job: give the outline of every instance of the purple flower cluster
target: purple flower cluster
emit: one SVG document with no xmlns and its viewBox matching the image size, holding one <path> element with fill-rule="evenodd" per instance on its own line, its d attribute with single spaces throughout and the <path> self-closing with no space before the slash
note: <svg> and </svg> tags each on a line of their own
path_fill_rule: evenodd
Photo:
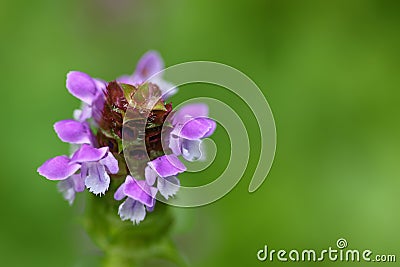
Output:
<svg viewBox="0 0 400 267">
<path fill-rule="evenodd" d="M 201 139 L 208 137 L 213 133 L 216 127 L 216 123 L 208 117 L 208 107 L 203 104 L 193 104 L 184 106 L 176 112 L 172 112 L 169 121 L 165 121 L 171 110 L 171 104 L 164 104 L 167 98 L 178 91 L 176 87 L 160 78 L 154 79 L 150 77 L 164 68 L 164 63 L 157 52 L 150 51 L 141 58 L 133 75 L 119 77 L 116 81 L 109 83 L 91 77 L 84 73 L 76 71 L 69 72 L 67 76 L 66 87 L 71 94 L 83 102 L 81 109 L 74 112 L 74 119 L 63 120 L 54 124 L 54 130 L 62 141 L 70 144 L 74 151 L 70 156 L 63 155 L 52 158 L 43 163 L 38 169 L 39 174 L 50 180 L 57 180 L 59 190 L 71 205 L 74 201 L 76 193 L 87 189 L 94 194 L 102 196 L 108 191 L 112 182 L 120 180 L 121 172 L 127 177 L 114 192 L 114 200 L 119 201 L 125 200 L 119 207 L 118 213 L 122 220 L 130 220 L 136 225 L 145 218 L 146 212 L 151 212 L 154 208 L 156 202 L 155 198 L 158 193 L 166 199 L 175 195 L 179 190 L 180 182 L 177 176 L 186 170 L 185 165 L 178 159 L 179 155 L 190 162 L 202 158 Z M 127 165 L 122 155 L 124 148 L 115 148 L 115 144 L 121 144 L 121 136 L 118 136 L 121 117 L 129 103 L 119 91 L 124 91 L 118 88 L 129 88 L 135 92 L 142 86 L 150 83 L 152 90 L 159 90 L 163 109 L 154 111 L 153 117 L 158 118 L 159 126 L 146 129 L 146 135 L 160 136 L 158 128 L 166 124 L 171 128 L 166 139 L 169 147 L 164 151 L 160 149 L 158 144 L 146 143 L 147 153 L 155 156 L 145 163 L 142 173 L 135 177 L 126 174 Z"/>
</svg>

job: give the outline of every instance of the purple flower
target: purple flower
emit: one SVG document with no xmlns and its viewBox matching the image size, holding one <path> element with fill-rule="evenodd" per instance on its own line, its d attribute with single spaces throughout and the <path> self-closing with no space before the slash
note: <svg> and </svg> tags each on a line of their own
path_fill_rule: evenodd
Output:
<svg viewBox="0 0 400 267">
<path fill-rule="evenodd" d="M 208 107 L 204 104 L 199 103 L 197 104 L 190 104 L 183 107 L 176 112 L 172 118 L 172 124 L 174 128 L 171 133 L 169 146 L 175 155 L 182 155 L 187 161 L 193 161 L 202 157 L 201 144 L 201 139 L 208 137 L 215 131 L 216 123 L 211 119 L 207 118 L 208 114 Z"/>
<path fill-rule="evenodd" d="M 48 160 L 41 166 L 38 169 L 39 174 L 45 177 L 50 180 L 58 180 L 60 181 L 58 185 L 59 190 L 67 201 L 72 204 L 74 200 L 76 192 L 80 192 L 84 190 L 83 180 L 80 174 L 74 174 L 80 169 L 80 165 L 71 163 L 69 158 L 64 155 L 53 158 Z"/>
<path fill-rule="evenodd" d="M 87 74 L 82 72 L 76 71 L 72 71 L 67 74 L 66 86 L 69 92 L 74 96 L 82 101 L 83 103 L 81 110 L 76 110 L 74 113 L 74 118 L 79 121 L 82 122 L 92 117 L 99 120 L 105 99 L 104 93 L 105 87 L 105 82 L 101 80 L 92 78 Z"/>
<path fill-rule="evenodd" d="M 109 147 L 94 148 L 84 143 L 73 155 L 71 159 L 66 156 L 58 156 L 47 161 L 41 166 L 38 169 L 39 174 L 50 180 L 71 180 L 71 178 L 73 183 L 70 181 L 63 182 L 60 186 L 62 191 L 65 192 L 64 197 L 71 202 L 71 193 L 66 192 L 73 186 L 75 192 L 80 192 L 81 186 L 81 182 L 74 174 L 80 169 L 80 176 L 86 187 L 95 194 L 104 194 L 109 187 L 110 179 L 108 173 L 115 174 L 119 171 L 118 162 L 109 150 Z"/>
<path fill-rule="evenodd" d="M 180 182 L 176 176 L 180 173 L 185 172 L 186 168 L 179 160 L 176 155 L 165 155 L 157 158 L 149 162 L 147 167 L 145 169 L 145 177 L 148 184 L 152 186 L 157 181 L 157 188 L 162 196 L 167 199 L 172 196 L 176 194 L 179 189 Z"/>
<path fill-rule="evenodd" d="M 141 84 L 147 81 L 158 85 L 162 92 L 164 100 L 166 99 L 174 94 L 178 91 L 178 88 L 172 84 L 164 80 L 161 75 L 159 75 L 150 79 L 154 74 L 161 72 L 164 68 L 164 63 L 161 57 L 158 52 L 154 51 L 149 51 L 143 55 L 139 61 L 133 74 L 129 76 L 122 76 L 117 79 L 120 82 L 135 85 Z"/>
<path fill-rule="evenodd" d="M 109 152 L 109 147 L 94 148 L 87 144 L 83 144 L 73 155 L 71 159 L 71 164 L 77 163 L 81 164 L 81 175 L 85 180 L 85 184 L 89 191 L 95 194 L 105 194 L 105 191 L 107 191 L 110 183 L 110 177 L 107 173 L 115 174 L 119 172 L 118 162 L 115 158 L 111 152 Z"/>
<path fill-rule="evenodd" d="M 131 220 L 135 224 L 139 224 L 145 217 L 146 213 L 146 209 L 150 212 L 154 209 L 155 201 L 155 196 L 157 192 L 157 189 L 148 185 L 145 180 L 137 180 L 132 177 L 128 175 L 125 181 L 117 190 L 114 195 L 114 198 L 119 201 L 126 197 L 128 198 L 119 206 L 118 213 L 122 220 Z"/>
</svg>

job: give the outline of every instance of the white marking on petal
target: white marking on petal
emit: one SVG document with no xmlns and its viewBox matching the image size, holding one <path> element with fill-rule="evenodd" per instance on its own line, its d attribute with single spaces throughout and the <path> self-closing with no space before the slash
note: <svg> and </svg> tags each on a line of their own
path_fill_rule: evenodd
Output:
<svg viewBox="0 0 400 267">
<path fill-rule="evenodd" d="M 89 191 L 95 194 L 96 195 L 100 194 L 105 194 L 105 193 L 108 189 L 110 182 L 110 178 L 106 171 L 104 166 L 102 164 L 98 163 L 85 163 L 82 165 L 88 165 L 88 174 L 85 180 L 85 184 Z"/>
<path fill-rule="evenodd" d="M 160 177 L 158 178 L 157 187 L 160 193 L 163 197 L 167 199 L 172 196 L 176 194 L 179 189 L 180 185 L 180 181 L 178 180 L 176 176 L 171 176 L 164 178 Z"/>
<path fill-rule="evenodd" d="M 119 207 L 118 213 L 122 220 L 131 220 L 134 224 L 138 224 L 144 219 L 146 215 L 146 211 L 144 205 L 139 202 L 134 200 L 130 198 L 127 198 Z"/>
</svg>

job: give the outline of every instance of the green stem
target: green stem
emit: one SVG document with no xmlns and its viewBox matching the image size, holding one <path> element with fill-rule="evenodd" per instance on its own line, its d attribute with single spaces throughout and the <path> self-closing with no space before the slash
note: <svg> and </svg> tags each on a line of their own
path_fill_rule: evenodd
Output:
<svg viewBox="0 0 400 267">
<path fill-rule="evenodd" d="M 157 203 L 154 211 L 147 214 L 146 218 L 139 225 L 135 225 L 130 221 L 122 221 L 118 215 L 118 207 L 121 203 L 113 200 L 113 193 L 122 181 L 114 178 L 109 191 L 106 195 L 100 197 L 90 194 L 86 211 L 84 225 L 89 235 L 96 244 L 104 253 L 103 267 L 123 267 L 150 266 L 149 262 L 157 260 L 171 263 L 166 266 L 179 266 L 183 267 L 187 265 L 176 248 L 170 236 L 171 230 L 174 224 L 174 219 L 170 211 L 168 206 L 160 202 Z"/>
</svg>

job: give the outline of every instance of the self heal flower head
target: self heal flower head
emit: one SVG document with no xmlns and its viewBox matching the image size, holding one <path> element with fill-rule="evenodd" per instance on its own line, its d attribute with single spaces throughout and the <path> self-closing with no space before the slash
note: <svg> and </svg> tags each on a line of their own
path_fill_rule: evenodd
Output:
<svg viewBox="0 0 400 267">
<path fill-rule="evenodd" d="M 158 192 L 165 200 L 177 194 L 180 186 L 178 175 L 187 169 L 177 156 L 181 155 L 188 160 L 197 160 L 201 154 L 200 147 L 201 139 L 208 137 L 214 132 L 216 125 L 214 121 L 208 118 L 208 107 L 203 104 L 194 104 L 185 106 L 177 111 L 173 110 L 172 103 L 166 102 L 167 97 L 176 92 L 177 88 L 156 74 L 163 70 L 164 62 L 156 51 L 150 51 L 140 59 L 132 75 L 120 77 L 113 81 L 106 82 L 79 71 L 72 71 L 67 74 L 66 87 L 71 94 L 81 101 L 81 108 L 73 111 L 73 119 L 65 119 L 54 124 L 54 130 L 61 141 L 69 143 L 73 149 L 70 155 L 57 156 L 46 161 L 38 168 L 38 173 L 48 179 L 58 181 L 58 189 L 66 200 L 72 205 L 77 193 L 87 190 L 95 195 L 113 194 L 115 198 L 104 198 L 103 205 L 109 205 L 114 208 L 115 201 L 125 200 L 115 212 L 123 220 L 129 220 L 138 225 L 145 218 L 146 214 L 154 209 Z M 172 120 L 166 119 L 172 116 Z"/>
</svg>

